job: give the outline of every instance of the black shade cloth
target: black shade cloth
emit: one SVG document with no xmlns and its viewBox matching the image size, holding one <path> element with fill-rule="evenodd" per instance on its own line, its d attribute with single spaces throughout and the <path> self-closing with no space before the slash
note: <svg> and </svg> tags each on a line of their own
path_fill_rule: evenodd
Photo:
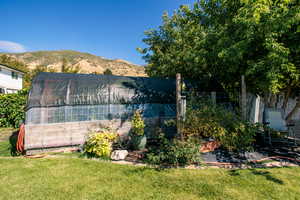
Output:
<svg viewBox="0 0 300 200">
<path fill-rule="evenodd" d="M 32 83 L 32 87 L 29 94 L 27 109 L 35 107 L 69 106 L 78 105 L 92 105 L 115 104 L 176 104 L 176 83 L 174 79 L 165 79 L 142 77 L 131 77 L 107 75 L 83 74 L 59 73 L 52 73 L 42 72 L 35 77 Z"/>
</svg>

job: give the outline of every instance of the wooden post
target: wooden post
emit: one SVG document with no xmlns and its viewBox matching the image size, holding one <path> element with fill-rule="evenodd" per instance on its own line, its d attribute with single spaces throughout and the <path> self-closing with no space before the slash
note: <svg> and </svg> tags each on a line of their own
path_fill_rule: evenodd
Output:
<svg viewBox="0 0 300 200">
<path fill-rule="evenodd" d="M 181 96 L 181 103 L 180 101 L 181 105 L 181 120 L 184 121 L 185 121 L 186 117 L 186 96 Z"/>
<path fill-rule="evenodd" d="M 178 137 L 182 138 L 181 131 L 181 122 L 179 121 L 181 121 L 180 117 L 181 119 L 181 102 L 180 104 L 181 100 L 181 74 L 177 73 L 176 76 L 176 117 L 177 133 Z"/>
<path fill-rule="evenodd" d="M 211 92 L 211 97 L 213 105 L 216 105 L 216 92 L 214 91 Z"/>
<path fill-rule="evenodd" d="M 255 100 L 255 104 L 254 119 L 254 123 L 258 123 L 259 121 L 260 106 L 260 96 L 257 96 Z"/>
<path fill-rule="evenodd" d="M 244 75 L 242 75 L 241 80 L 241 110 L 242 118 L 243 120 L 247 120 L 247 104 L 246 89 L 245 79 Z"/>
</svg>

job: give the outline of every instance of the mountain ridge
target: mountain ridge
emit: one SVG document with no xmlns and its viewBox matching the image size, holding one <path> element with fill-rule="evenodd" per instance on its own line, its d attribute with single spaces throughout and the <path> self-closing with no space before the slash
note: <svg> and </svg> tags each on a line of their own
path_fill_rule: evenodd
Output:
<svg viewBox="0 0 300 200">
<path fill-rule="evenodd" d="M 80 73 L 97 73 L 102 74 L 106 69 L 110 69 L 114 75 L 129 76 L 147 76 L 144 67 L 129 62 L 125 60 L 119 59 L 109 59 L 99 56 L 94 55 L 90 53 L 82 52 L 71 50 L 55 50 L 51 51 L 33 51 L 21 53 L 0 53 L 0 55 L 6 55 L 26 64 L 29 69 L 34 69 L 38 66 L 41 65 L 59 72 L 61 68 L 64 58 L 70 66 L 77 67 L 77 65 L 80 69 Z"/>
</svg>

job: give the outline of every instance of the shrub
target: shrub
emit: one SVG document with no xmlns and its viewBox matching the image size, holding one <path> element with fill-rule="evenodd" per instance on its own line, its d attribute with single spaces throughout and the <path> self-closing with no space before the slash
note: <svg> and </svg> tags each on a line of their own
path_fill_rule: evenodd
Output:
<svg viewBox="0 0 300 200">
<path fill-rule="evenodd" d="M 129 149 L 130 145 L 130 142 L 129 137 L 116 137 L 118 138 L 114 141 L 113 145 L 113 149 L 116 150 L 120 150 Z"/>
<path fill-rule="evenodd" d="M 98 157 L 105 158 L 109 158 L 111 153 L 112 149 L 113 142 L 117 139 L 117 134 L 107 131 L 102 131 L 104 132 L 100 132 L 92 133 L 90 134 L 88 139 L 85 145 L 84 150 L 88 155 Z"/>
<path fill-rule="evenodd" d="M 25 108 L 27 100 L 28 93 L 28 89 L 23 89 L 14 94 L 0 94 L 0 127 L 12 127 L 16 128 L 19 127 L 20 123 L 21 122 L 25 120 Z"/>
<path fill-rule="evenodd" d="M 254 142 L 256 134 L 258 130 L 257 126 L 245 121 L 241 120 L 239 116 L 233 112 L 222 107 L 211 104 L 206 102 L 201 102 L 195 108 L 190 106 L 187 110 L 186 120 L 184 123 L 183 133 L 185 137 L 196 137 L 200 138 L 207 137 L 213 138 L 221 143 L 223 147 L 231 151 L 243 150 L 247 150 L 251 149 Z"/>
<path fill-rule="evenodd" d="M 132 127 L 132 134 L 137 136 L 141 136 L 144 135 L 144 131 L 145 125 L 144 120 L 143 120 L 140 112 L 139 111 L 135 111 L 133 117 L 131 121 Z"/>
<path fill-rule="evenodd" d="M 196 136 L 203 137 L 220 136 L 225 134 L 226 130 L 219 122 L 220 115 L 221 113 L 214 107 L 208 106 L 210 105 L 205 105 L 205 106 L 195 109 L 188 108 L 187 111 L 186 115 L 186 119 L 184 122 L 183 135 L 186 137 Z"/>
<path fill-rule="evenodd" d="M 164 134 L 162 133 L 161 132 L 155 142 L 156 145 L 152 146 L 150 146 L 146 155 L 146 162 L 150 164 L 159 165 L 183 166 L 185 166 L 191 164 L 196 164 L 200 162 L 200 145 L 193 141 L 189 139 L 183 141 L 176 139 L 170 139 L 166 138 Z"/>
<path fill-rule="evenodd" d="M 258 130 L 255 125 L 252 124 L 247 122 L 237 121 L 230 124 L 232 125 L 226 128 L 225 134 L 221 135 L 215 138 L 222 144 L 222 146 L 231 151 L 244 150 L 251 150 L 255 141 L 256 134 Z"/>
</svg>

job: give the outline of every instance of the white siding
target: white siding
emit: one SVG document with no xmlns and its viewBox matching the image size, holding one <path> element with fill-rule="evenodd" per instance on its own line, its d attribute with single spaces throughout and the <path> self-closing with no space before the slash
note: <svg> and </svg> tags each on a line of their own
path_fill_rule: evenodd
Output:
<svg viewBox="0 0 300 200">
<path fill-rule="evenodd" d="M 0 71 L 0 88 L 3 88 L 7 90 L 18 90 L 22 89 L 23 85 L 22 86 L 22 81 L 23 77 L 22 73 L 12 70 L 4 66 L 0 65 L 1 70 Z M 17 73 L 18 75 L 18 79 L 13 79 L 12 77 L 12 73 L 13 71 Z"/>
</svg>

